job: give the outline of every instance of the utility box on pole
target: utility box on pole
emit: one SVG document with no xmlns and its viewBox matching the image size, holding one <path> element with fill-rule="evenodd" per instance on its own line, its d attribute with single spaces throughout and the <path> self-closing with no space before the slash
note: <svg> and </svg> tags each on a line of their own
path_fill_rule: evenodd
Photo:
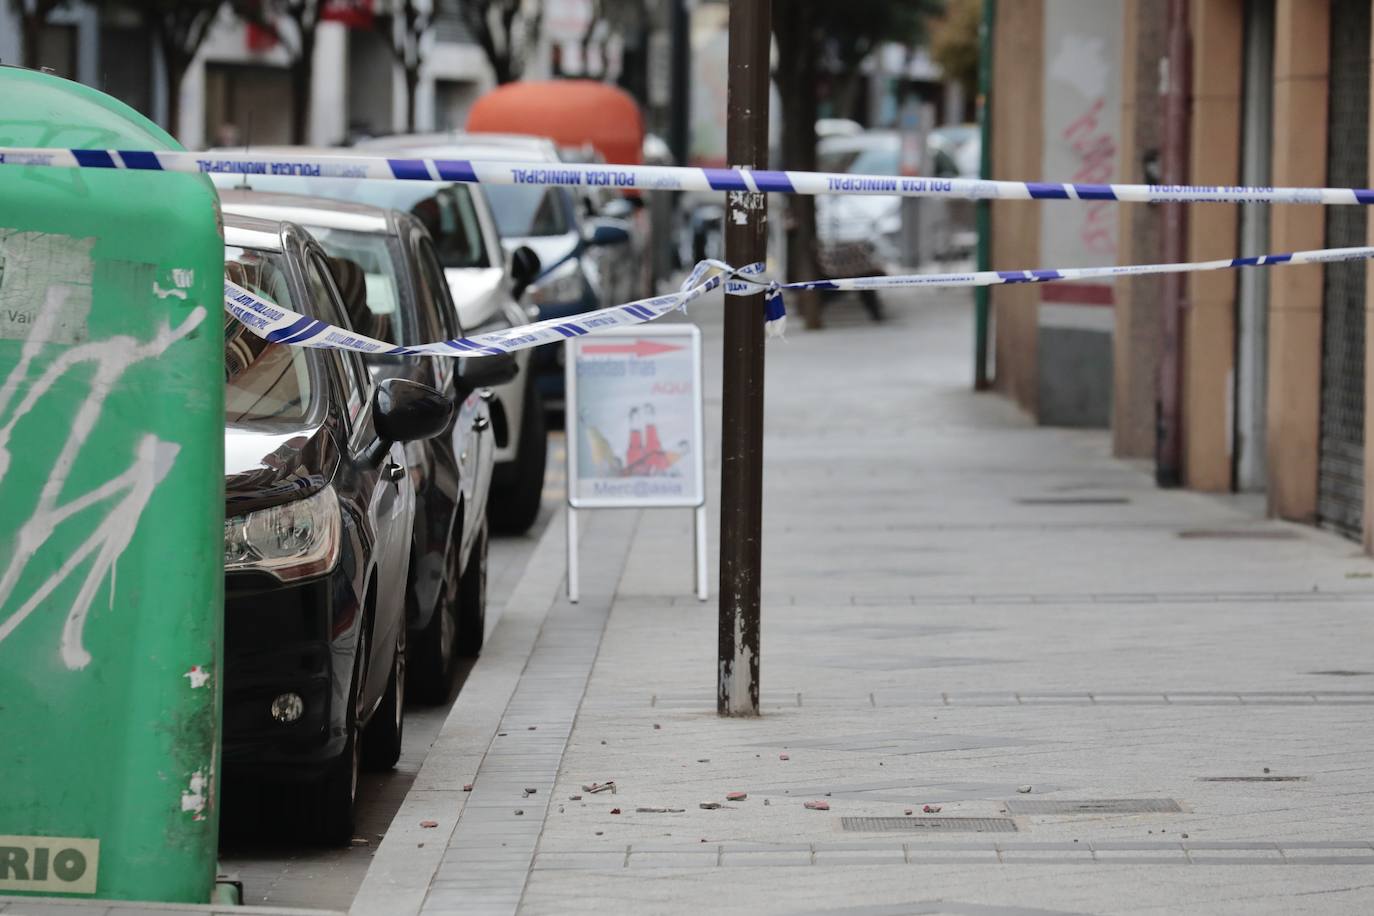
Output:
<svg viewBox="0 0 1374 916">
<path fill-rule="evenodd" d="M 171 137 L 125 105 L 84 86 L 34 71 L 0 67 L 0 137 L 14 146 L 74 148 L 86 169 L 8 168 L 0 169 L 0 775 L 0 892 L 206 903 L 214 889 L 218 819 L 216 804 L 223 587 L 223 247 L 216 194 L 206 177 L 164 173 L 141 151 L 180 149 Z"/>
</svg>

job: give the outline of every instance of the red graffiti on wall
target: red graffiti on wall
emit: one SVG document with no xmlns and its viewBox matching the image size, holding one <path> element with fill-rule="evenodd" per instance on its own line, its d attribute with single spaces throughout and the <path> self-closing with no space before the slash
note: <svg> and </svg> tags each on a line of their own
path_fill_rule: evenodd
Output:
<svg viewBox="0 0 1374 916">
<path fill-rule="evenodd" d="M 1061 132 L 1061 138 L 1079 159 L 1079 166 L 1069 180 L 1073 183 L 1108 183 L 1112 177 L 1117 155 L 1117 148 L 1110 132 L 1100 124 L 1099 117 L 1105 105 L 1105 99 L 1098 96 L 1087 109 Z M 1088 204 L 1080 232 L 1080 241 L 1087 250 L 1113 256 L 1116 250 L 1114 208 L 1107 201 L 1095 201 Z"/>
</svg>

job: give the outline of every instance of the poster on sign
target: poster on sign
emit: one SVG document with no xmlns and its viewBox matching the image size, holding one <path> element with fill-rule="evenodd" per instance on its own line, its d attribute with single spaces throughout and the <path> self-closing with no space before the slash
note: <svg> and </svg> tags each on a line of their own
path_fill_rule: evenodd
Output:
<svg viewBox="0 0 1374 916">
<path fill-rule="evenodd" d="M 627 327 L 570 340 L 566 343 L 569 504 L 575 508 L 647 507 L 696 507 L 705 504 L 699 330 L 691 324 L 669 324 L 650 327 Z"/>
</svg>

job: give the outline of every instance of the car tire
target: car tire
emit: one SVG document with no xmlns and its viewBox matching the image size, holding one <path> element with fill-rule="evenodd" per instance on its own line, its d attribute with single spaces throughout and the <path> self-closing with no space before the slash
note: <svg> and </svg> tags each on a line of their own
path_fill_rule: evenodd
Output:
<svg viewBox="0 0 1374 916">
<path fill-rule="evenodd" d="M 468 561 L 460 582 L 458 607 L 459 613 L 455 651 L 459 656 L 472 657 L 479 655 L 484 639 L 488 549 L 488 526 L 483 523 L 474 540 Z"/>
<path fill-rule="evenodd" d="M 450 567 L 444 589 L 425 629 L 416 634 L 407 659 L 407 676 L 410 680 L 408 687 L 412 698 L 424 704 L 437 705 L 445 702 L 449 694 L 452 677 L 459 581 L 458 544 L 451 546 Z"/>
<path fill-rule="evenodd" d="M 489 495 L 487 512 L 492 528 L 500 534 L 523 534 L 533 525 L 538 516 L 541 505 L 547 457 L 547 432 L 545 410 L 531 372 L 526 385 L 525 400 L 521 417 L 517 452 L 514 462 L 514 473 L 508 483 L 492 487 Z"/>
<path fill-rule="evenodd" d="M 403 622 L 399 627 L 399 634 L 386 689 L 380 704 L 363 732 L 362 756 L 361 763 L 363 768 L 370 771 L 385 771 L 394 768 L 402 752 L 407 667 L 406 652 L 406 629 Z"/>
<path fill-rule="evenodd" d="M 347 740 L 342 753 L 329 767 L 324 777 L 315 787 L 314 824 L 316 835 L 320 842 L 333 846 L 347 846 L 351 841 L 354 833 L 356 796 L 361 768 L 362 734 L 360 710 L 364 675 L 368 649 L 366 633 L 366 621 L 359 631 L 358 647 L 348 699 L 348 709 L 346 718 Z"/>
</svg>

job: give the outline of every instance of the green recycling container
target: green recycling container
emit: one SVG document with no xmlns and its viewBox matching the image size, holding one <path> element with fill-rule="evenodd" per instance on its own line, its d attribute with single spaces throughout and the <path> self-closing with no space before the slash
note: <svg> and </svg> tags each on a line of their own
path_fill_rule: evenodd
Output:
<svg viewBox="0 0 1374 916">
<path fill-rule="evenodd" d="M 0 892 L 183 902 L 209 902 L 215 884 L 223 571 L 223 241 L 216 193 L 203 176 L 110 168 L 71 170 L 0 165 L 0 781 Z M 47 74 L 0 66 L 0 146 L 146 150 L 180 149 L 175 140 L 141 115 L 105 94 Z"/>
</svg>

